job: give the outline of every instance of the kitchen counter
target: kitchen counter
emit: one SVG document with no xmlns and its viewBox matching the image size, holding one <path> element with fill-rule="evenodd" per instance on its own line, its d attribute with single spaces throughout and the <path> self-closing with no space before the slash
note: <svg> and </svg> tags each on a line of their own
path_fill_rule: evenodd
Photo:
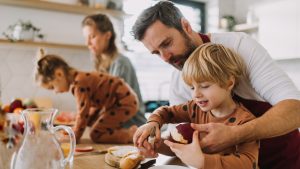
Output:
<svg viewBox="0 0 300 169">
<path fill-rule="evenodd" d="M 101 154 L 95 155 L 96 154 L 92 155 L 74 156 L 73 169 L 114 169 L 114 167 L 112 167 L 105 163 L 104 158 L 105 158 L 105 154 Z M 176 157 L 171 157 L 163 155 L 160 154 L 158 158 L 156 160 L 155 166 L 164 165 L 177 165 L 186 166 Z M 94 149 L 99 150 L 105 150 L 113 146 L 119 146 L 116 144 L 98 144 L 92 143 L 89 139 L 83 138 L 85 139 L 82 139 L 80 144 L 76 145 L 79 146 L 93 146 Z"/>
</svg>

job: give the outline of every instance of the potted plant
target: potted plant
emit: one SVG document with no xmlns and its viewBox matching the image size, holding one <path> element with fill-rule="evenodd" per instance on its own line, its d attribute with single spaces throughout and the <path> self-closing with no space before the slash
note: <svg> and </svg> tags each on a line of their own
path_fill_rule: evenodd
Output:
<svg viewBox="0 0 300 169">
<path fill-rule="evenodd" d="M 3 32 L 3 34 L 8 40 L 15 41 L 23 41 L 21 40 L 32 41 L 36 37 L 40 39 L 44 39 L 44 35 L 40 33 L 40 28 L 38 28 L 35 26 L 29 21 L 25 21 L 19 20 L 18 22 L 14 24 L 9 26 L 6 32 Z"/>
<path fill-rule="evenodd" d="M 228 15 L 226 15 L 222 17 L 220 21 L 220 27 L 228 31 L 233 31 L 233 27 L 237 24 L 236 23 L 234 16 Z"/>
</svg>

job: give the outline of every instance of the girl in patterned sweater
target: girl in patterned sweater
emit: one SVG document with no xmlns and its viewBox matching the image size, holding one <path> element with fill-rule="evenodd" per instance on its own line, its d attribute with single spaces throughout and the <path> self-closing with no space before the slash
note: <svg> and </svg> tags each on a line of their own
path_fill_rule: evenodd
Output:
<svg viewBox="0 0 300 169">
<path fill-rule="evenodd" d="M 53 90 L 57 93 L 61 93 L 70 91 L 76 99 L 78 112 L 77 111 L 75 126 L 73 127 L 76 137 L 76 141 L 79 141 L 87 125 L 91 127 L 90 134 L 90 138 L 97 143 L 132 143 L 132 137 L 138 126 L 133 125 L 128 128 L 122 127 L 137 113 L 138 107 L 138 101 L 136 95 L 130 87 L 121 79 L 104 73 L 92 72 L 84 72 L 78 71 L 71 67 L 61 58 L 55 55 L 47 55 L 43 56 L 43 52 L 41 52 L 41 56 L 37 63 L 37 67 L 35 75 L 35 81 L 42 87 L 51 90 Z"/>
<path fill-rule="evenodd" d="M 210 154 L 206 153 L 205 148 L 200 146 L 199 141 L 199 132 L 195 131 L 193 137 L 193 142 L 187 145 L 179 144 L 166 140 L 160 146 L 160 132 L 159 127 L 166 123 L 170 123 L 191 122 L 193 128 L 198 129 L 196 124 L 217 123 L 222 123 L 231 126 L 244 124 L 255 118 L 242 104 L 234 100 L 232 91 L 241 77 L 247 77 L 243 60 L 229 49 L 217 44 L 207 43 L 198 47 L 189 57 L 185 63 L 182 71 L 182 75 L 185 83 L 189 85 L 193 91 L 193 100 L 180 105 L 168 106 L 161 107 L 156 110 L 150 116 L 147 123 L 138 129 L 134 136 L 134 141 L 135 145 L 148 148 L 153 150 L 146 152 L 151 155 L 155 155 L 154 148 L 150 147 L 149 143 L 145 140 L 154 126 L 156 127 L 156 150 L 162 153 L 167 153 L 162 151 L 166 144 L 185 164 L 201 169 L 253 169 L 258 168 L 258 153 L 259 145 L 258 141 L 247 142 L 241 143 L 223 150 L 214 154 Z"/>
</svg>

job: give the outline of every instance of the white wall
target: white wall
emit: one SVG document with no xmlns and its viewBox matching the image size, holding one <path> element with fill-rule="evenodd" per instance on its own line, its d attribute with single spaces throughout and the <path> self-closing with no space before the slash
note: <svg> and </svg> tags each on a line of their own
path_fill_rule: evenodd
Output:
<svg viewBox="0 0 300 169">
<path fill-rule="evenodd" d="M 0 45 L 0 75 L 2 94 L 2 99 L 4 103 L 8 103 L 12 98 L 19 97 L 31 97 L 48 96 L 54 100 L 54 107 L 64 110 L 75 110 L 73 97 L 69 94 L 63 94 L 57 95 L 49 91 L 37 87 L 34 84 L 31 76 L 33 67 L 33 61 L 37 47 L 15 47 L 4 45 Z M 57 12 L 6 6 L 0 5 L 0 9 L 1 13 L 0 18 L 0 32 L 4 32 L 8 25 L 15 23 L 18 19 L 31 20 L 33 24 L 43 29 L 40 32 L 46 34 L 46 40 L 53 42 L 66 43 L 83 44 L 83 39 L 81 33 L 81 21 L 85 15 Z M 172 69 L 172 67 L 163 62 L 159 58 L 147 53 L 135 53 L 127 52 L 126 54 L 131 60 L 136 68 L 142 93 L 144 100 L 161 99 L 168 99 L 168 83 Z M 249 5 L 257 4 L 258 0 L 245 0 L 241 1 L 237 0 L 209 0 L 207 3 L 207 14 L 208 18 L 207 22 L 208 28 L 208 32 L 213 32 L 217 31 L 219 17 L 223 14 L 228 14 L 232 12 L 239 21 L 245 22 L 246 12 Z M 85 50 L 77 50 L 54 48 L 49 51 L 64 56 L 71 65 L 82 70 L 93 70 L 89 57 L 89 52 Z M 300 90 L 300 78 L 299 60 L 295 59 L 293 60 L 282 60 L 277 62 L 282 68 L 293 80 Z M 115 18 L 114 21 L 117 30 L 120 30 L 121 24 Z M 274 2 L 270 0 L 262 0 L 265 2 Z M 292 43 L 286 41 L 287 45 Z M 272 42 L 275 37 L 271 37 Z M 283 26 L 282 30 L 286 30 Z M 279 45 L 284 42 L 280 42 Z"/>
<path fill-rule="evenodd" d="M 84 44 L 84 39 L 82 36 L 81 26 L 81 22 L 86 15 L 80 14 L 70 13 L 54 11 L 49 11 L 45 10 L 11 6 L 4 5 L 0 5 L 0 9 L 1 13 L 0 18 L 1 23 L 0 26 L 0 32 L 1 32 L 0 38 L 4 38 L 2 32 L 6 31 L 9 25 L 13 25 L 20 19 L 24 21 L 30 20 L 35 27 L 42 28 L 40 32 L 46 36 L 45 40 L 49 42 L 63 43 L 80 44 Z M 108 14 L 114 25 L 117 35 L 117 42 L 121 41 L 120 40 L 120 36 L 122 32 L 117 30 L 122 30 L 123 23 L 118 21 L 118 19 Z M 101 10 L 98 11 L 101 13 Z"/>
<path fill-rule="evenodd" d="M 278 64 L 287 74 L 293 81 L 298 89 L 300 90 L 300 59 L 287 59 L 285 60 L 276 60 L 276 61 Z"/>
<path fill-rule="evenodd" d="M 276 61 L 279 65 L 288 75 L 294 82 L 298 89 L 300 89 L 300 19 L 300 0 L 231 0 L 219 0 L 219 4 L 220 8 L 219 15 L 221 17 L 225 14 L 233 15 L 239 24 L 246 23 L 246 19 L 248 10 L 251 6 L 253 8 L 254 12 L 258 19 L 258 30 L 256 34 L 257 41 L 265 47 L 270 54 Z"/>
<path fill-rule="evenodd" d="M 35 85 L 32 77 L 32 73 L 34 68 L 34 61 L 37 49 L 37 47 L 31 47 L 0 44 L 0 75 L 2 95 L 2 102 L 7 105 L 13 98 L 24 98 L 47 97 L 51 98 L 53 102 L 53 106 L 61 110 L 75 110 L 75 100 L 69 93 L 63 94 L 55 94 L 54 92 L 43 89 Z M 50 42 L 73 44 L 84 44 L 84 40 L 81 31 L 81 22 L 85 15 L 42 10 L 27 8 L 0 5 L 0 9 L 1 13 L 0 18 L 1 22 L 0 26 L 1 38 L 4 38 L 2 32 L 6 31 L 7 27 L 15 23 L 20 19 L 25 21 L 30 20 L 36 27 L 41 28 L 41 33 L 46 35 L 45 41 Z M 70 65 L 81 70 L 92 70 L 91 62 L 90 62 L 88 50 L 67 49 L 59 48 L 49 48 L 48 52 L 60 55 L 64 57 Z"/>
<path fill-rule="evenodd" d="M 42 97 L 50 97 L 54 103 L 54 107 L 63 110 L 76 110 L 75 103 L 73 96 L 69 94 L 55 94 L 51 91 L 40 88 L 35 85 L 32 78 L 32 74 L 34 63 L 33 59 L 36 53 L 37 47 L 23 47 L 11 45 L 6 45 L 0 44 L 0 81 L 2 93 L 2 102 L 9 103 L 13 98 Z M 46 34 L 46 41 L 59 43 L 84 44 L 84 40 L 81 31 L 81 22 L 84 17 L 84 15 L 69 13 L 58 12 L 0 5 L 0 9 L 1 13 L 0 18 L 0 32 L 5 31 L 8 26 L 15 23 L 18 19 L 29 20 L 36 26 L 41 28 L 41 33 Z M 123 53 L 130 58 L 136 70 L 143 98 L 146 100 L 168 99 L 168 81 L 169 81 L 172 68 L 157 57 L 152 55 L 148 51 L 145 53 L 138 53 L 127 52 Z M 88 50 L 78 50 L 55 48 L 53 48 L 48 50 L 48 52 L 63 56 L 71 66 L 81 70 L 94 70 L 90 61 Z M 120 38 L 122 23 L 116 19 L 111 17 L 118 35 L 117 36 L 119 40 Z M 0 38 L 4 38 L 1 34 Z"/>
<path fill-rule="evenodd" d="M 257 1 L 252 4 L 254 12 L 258 19 L 258 26 L 257 39 L 267 50 L 270 54 L 272 58 L 274 58 L 279 65 L 288 75 L 293 81 L 299 90 L 300 88 L 300 27 L 300 0 L 264 0 L 262 1 Z M 237 4 L 242 2 L 237 1 Z"/>
<path fill-rule="evenodd" d="M 300 0 L 280 0 L 282 1 L 268 2 L 263 3 L 255 5 L 255 12 L 259 19 L 258 39 L 266 48 L 274 59 L 300 58 Z"/>
<path fill-rule="evenodd" d="M 34 83 L 33 72 L 35 65 L 37 47 L 29 47 L 13 45 L 7 44 L 9 45 L 0 45 L 0 74 L 2 97 L 2 102 L 5 104 L 9 104 L 13 99 L 18 98 L 36 98 L 40 97 L 45 98 L 50 98 L 53 102 L 53 107 L 57 108 L 63 111 L 72 111 L 76 110 L 75 101 L 73 97 L 70 93 L 56 94 L 52 91 L 47 90 L 39 87 Z M 91 63 L 89 59 L 89 55 L 87 50 L 81 50 L 54 48 L 48 48 L 47 52 L 60 55 L 72 66 L 81 70 L 88 71 L 92 70 Z"/>
<path fill-rule="evenodd" d="M 41 33 L 46 35 L 46 40 L 51 42 L 64 43 L 80 44 L 84 44 L 83 38 L 81 34 L 81 21 L 84 17 L 84 15 L 66 13 L 50 11 L 41 10 L 26 8 L 19 7 L 15 7 L 0 5 L 0 9 L 1 13 L 0 18 L 1 22 L 0 27 L 0 32 L 6 31 L 7 27 L 14 24 L 20 19 L 25 21 L 30 20 L 32 24 L 41 29 Z M 1 39 L 3 36 L 1 33 Z"/>
</svg>

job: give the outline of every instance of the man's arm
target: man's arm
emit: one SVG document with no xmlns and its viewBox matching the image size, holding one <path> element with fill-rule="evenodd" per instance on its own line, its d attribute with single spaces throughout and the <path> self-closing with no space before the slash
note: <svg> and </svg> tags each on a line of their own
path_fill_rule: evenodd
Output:
<svg viewBox="0 0 300 169">
<path fill-rule="evenodd" d="M 260 139 L 269 138 L 282 135 L 290 132 L 300 127 L 300 100 L 288 99 L 290 100 L 284 100 L 280 102 L 275 105 L 262 116 L 256 119 L 242 125 L 234 129 L 234 132 L 237 133 L 237 139 L 240 142 L 250 141 Z"/>
<path fill-rule="evenodd" d="M 293 100 L 291 99 L 282 101 L 275 105 L 262 116 L 246 123 L 242 125 L 236 126 L 228 126 L 223 124 L 217 123 L 212 123 L 197 125 L 193 124 L 192 127 L 197 130 L 208 133 L 200 142 L 201 146 L 208 152 L 217 152 L 229 146 L 245 142 L 278 136 L 288 133 L 300 127 L 300 100 Z"/>
<path fill-rule="evenodd" d="M 264 47 L 246 34 L 241 40 L 237 50 L 244 60 L 247 65 L 247 70 L 249 74 L 249 81 L 252 87 L 261 98 L 273 105 L 274 106 L 260 117 L 248 123 L 234 129 L 239 141 L 251 141 L 257 139 L 261 139 L 273 137 L 285 134 L 299 127 L 300 125 L 300 93 L 292 81 L 284 71 L 278 67 Z M 240 88 L 241 91 L 246 89 Z"/>
</svg>

